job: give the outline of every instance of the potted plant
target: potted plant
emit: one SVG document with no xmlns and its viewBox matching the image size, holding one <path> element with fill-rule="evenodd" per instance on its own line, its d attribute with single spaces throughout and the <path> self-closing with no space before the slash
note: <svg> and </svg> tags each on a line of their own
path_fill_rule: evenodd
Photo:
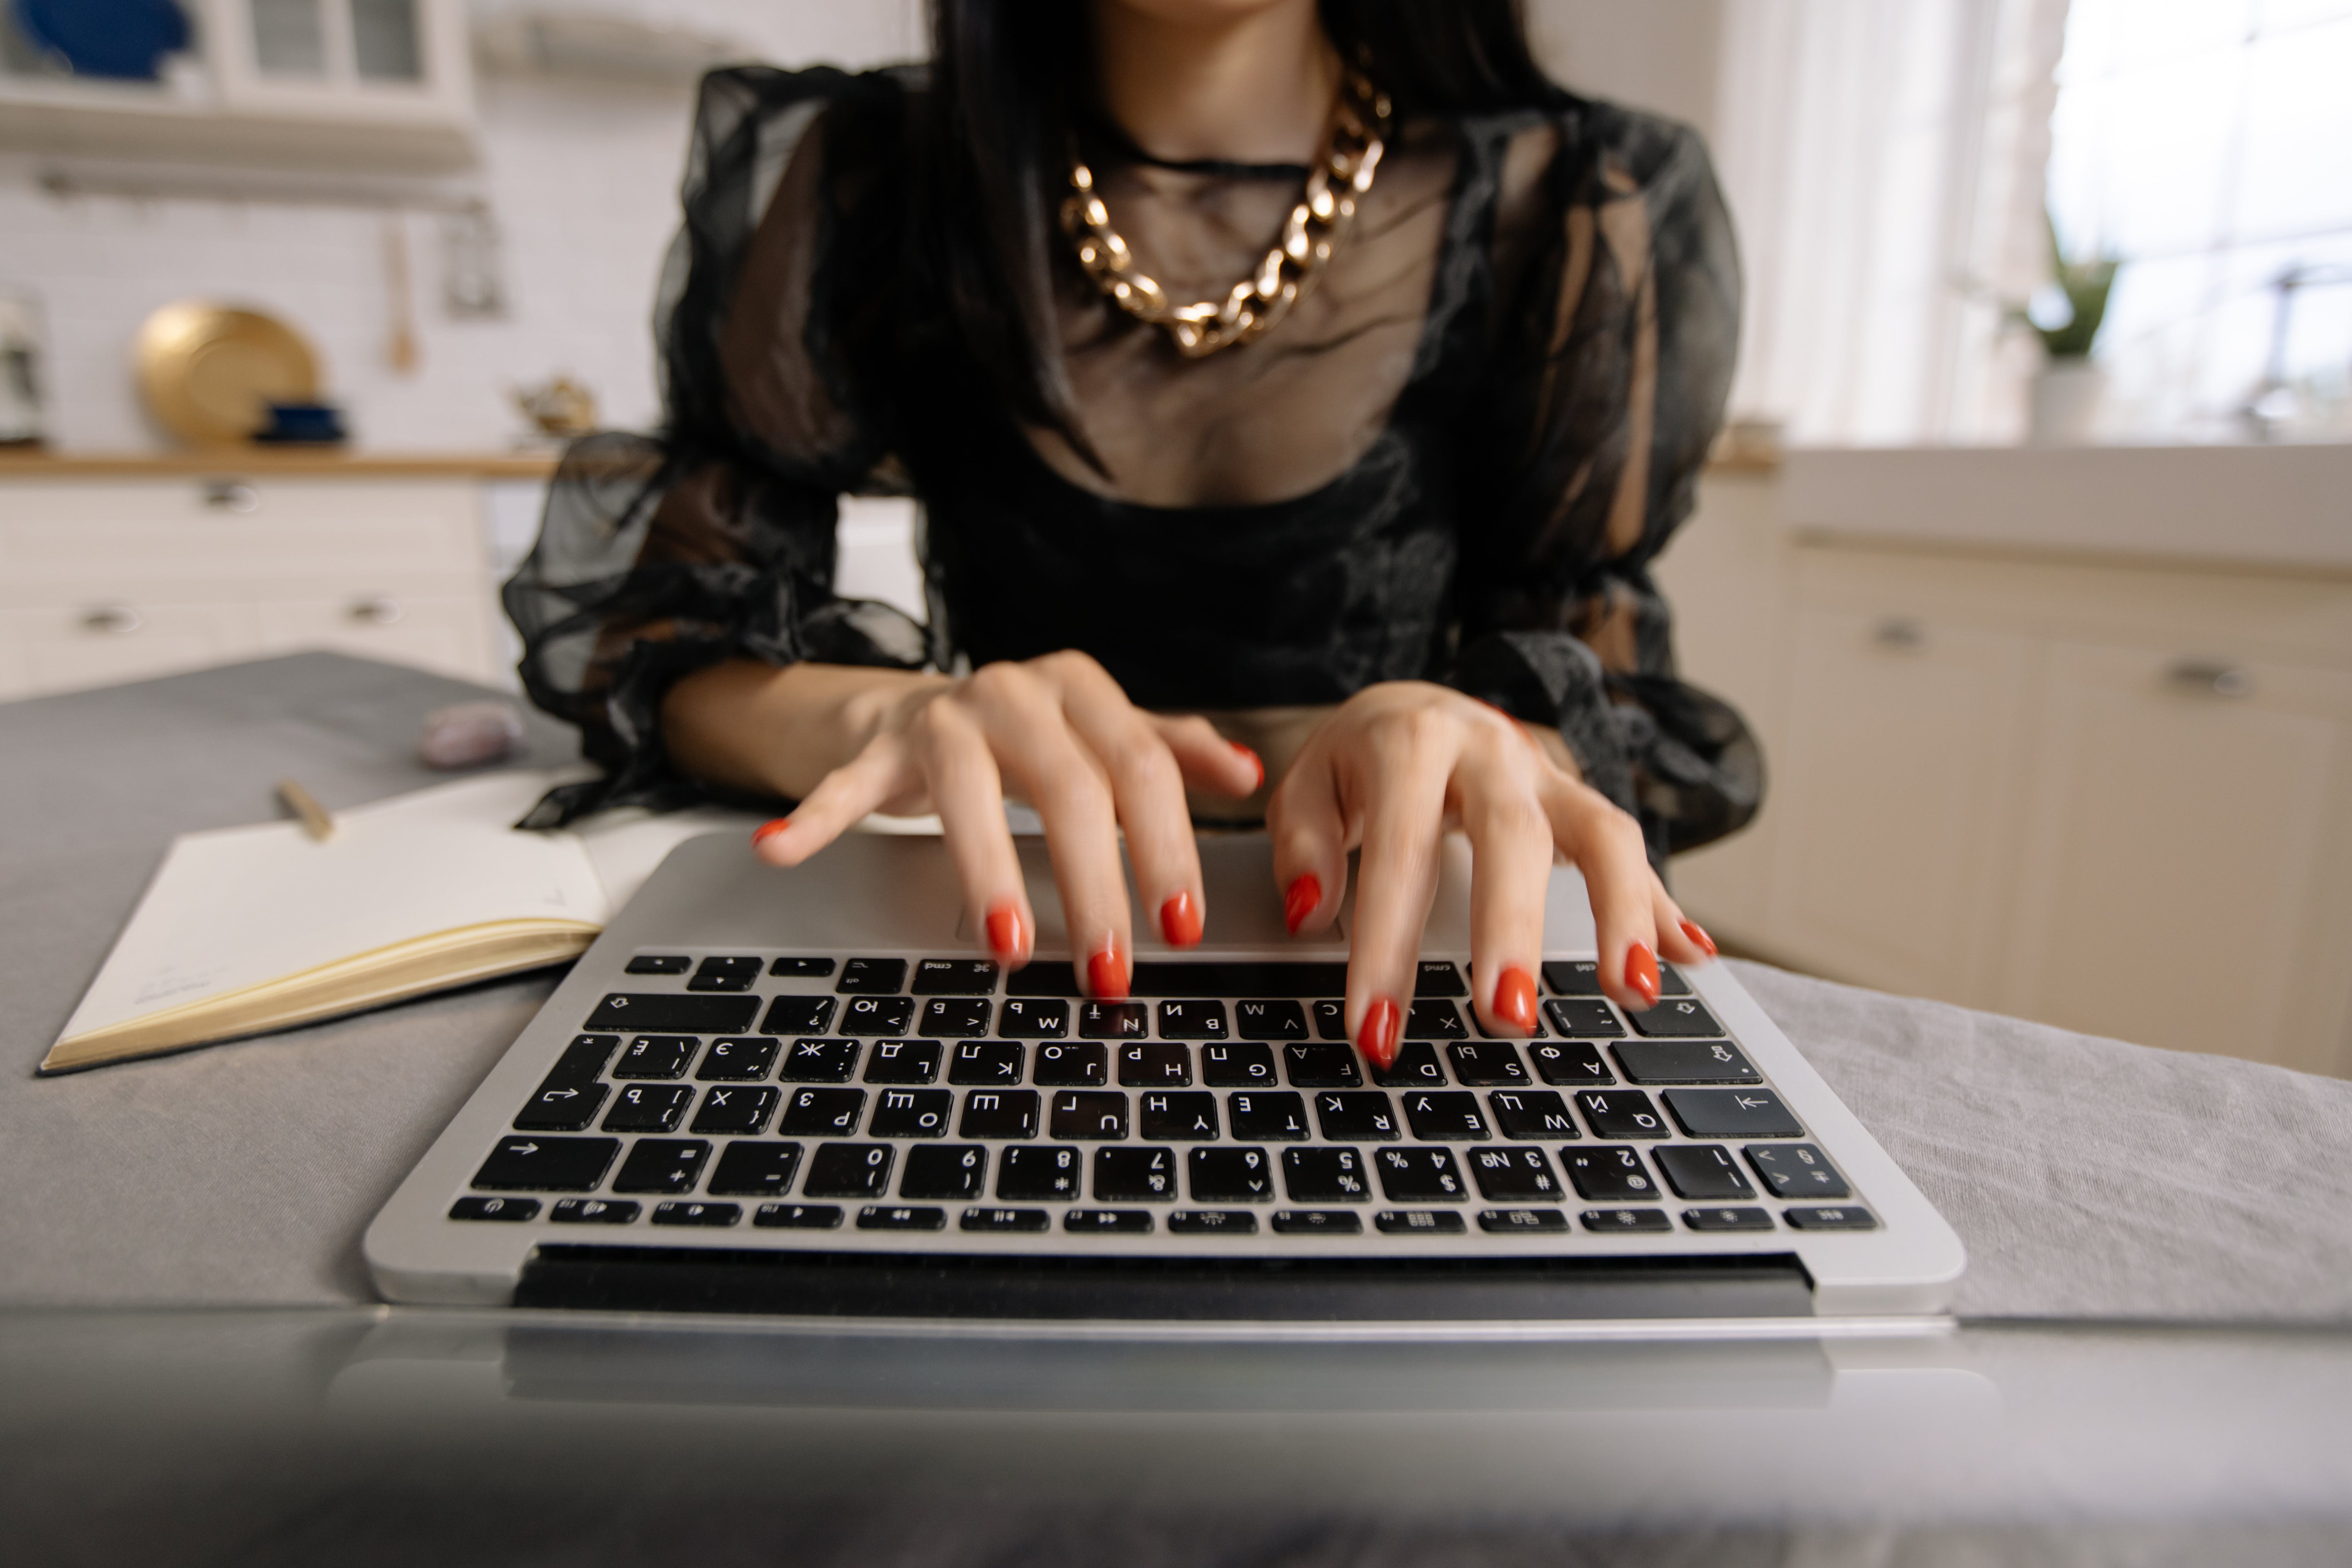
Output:
<svg viewBox="0 0 2352 1568">
<path fill-rule="evenodd" d="M 2032 387 L 2028 439 L 2036 446 L 2087 445 L 2095 436 L 2105 387 L 2105 373 L 2091 357 L 2120 262 L 2112 257 L 2070 261 L 2064 255 L 2054 223 L 2045 216 L 2053 280 L 2022 307 L 2011 307 L 2010 317 L 2028 327 L 2041 341 L 2045 357 Z"/>
</svg>

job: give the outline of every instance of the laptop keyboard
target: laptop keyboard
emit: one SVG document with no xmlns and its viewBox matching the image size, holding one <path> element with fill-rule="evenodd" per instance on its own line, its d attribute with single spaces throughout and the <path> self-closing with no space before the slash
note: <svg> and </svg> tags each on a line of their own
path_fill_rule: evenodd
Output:
<svg viewBox="0 0 2352 1568">
<path fill-rule="evenodd" d="M 1670 964 L 1661 966 L 1664 999 L 1647 1014 L 1622 1014 L 1601 994 L 1591 961 L 1543 963 L 1543 1026 L 1535 1039 L 1489 1038 L 1477 1025 L 1459 965 L 1423 961 L 1397 1060 L 1377 1071 L 1345 1040 L 1340 963 L 1141 962 L 1129 1001 L 1087 1000 L 1068 963 L 1035 963 L 1006 979 L 987 961 L 954 958 L 646 952 L 628 960 L 625 990 L 603 996 L 448 1212 L 451 1219 L 597 1227 L 1213 1237 L 1447 1237 L 1874 1229 L 1878 1222 L 1773 1089 Z"/>
</svg>

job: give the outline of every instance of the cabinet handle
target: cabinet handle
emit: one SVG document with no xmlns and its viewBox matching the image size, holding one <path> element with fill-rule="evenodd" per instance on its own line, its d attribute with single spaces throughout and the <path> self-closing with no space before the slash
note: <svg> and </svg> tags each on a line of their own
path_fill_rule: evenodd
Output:
<svg viewBox="0 0 2352 1568">
<path fill-rule="evenodd" d="M 401 620 L 404 613 L 398 602 L 391 596 L 379 595 L 364 596 L 354 600 L 347 606 L 346 615 L 350 620 L 362 625 L 389 626 Z"/>
<path fill-rule="evenodd" d="M 1927 641 L 1926 628 L 1918 619 L 1906 616 L 1891 616 L 1880 621 L 1872 632 L 1872 639 L 1879 647 L 1892 651 L 1915 652 L 1922 648 Z"/>
<path fill-rule="evenodd" d="M 82 612 L 79 622 L 84 631 L 100 635 L 127 635 L 137 632 L 143 625 L 143 617 L 131 605 L 124 604 L 110 604 L 91 606 Z"/>
<path fill-rule="evenodd" d="M 2191 658 L 2176 661 L 2167 671 L 2166 681 L 2177 689 L 2226 699 L 2240 699 L 2252 694 L 2253 679 L 2244 668 L 2221 660 Z"/>
<path fill-rule="evenodd" d="M 249 484 L 233 479 L 215 479 L 207 482 L 204 489 L 203 503 L 209 510 L 244 514 L 252 513 L 259 509 L 260 500 L 257 490 Z"/>
</svg>

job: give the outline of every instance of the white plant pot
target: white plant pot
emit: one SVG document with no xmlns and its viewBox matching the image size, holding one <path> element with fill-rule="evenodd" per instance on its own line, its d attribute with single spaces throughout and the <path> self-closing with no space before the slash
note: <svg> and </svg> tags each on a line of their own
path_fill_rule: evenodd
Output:
<svg viewBox="0 0 2352 1568">
<path fill-rule="evenodd" d="M 2032 384 L 2028 439 L 2034 446 L 2061 447 L 2089 445 L 2095 441 L 2108 378 L 2103 368 L 2086 360 L 2069 360 L 2047 362 L 2037 373 Z"/>
</svg>

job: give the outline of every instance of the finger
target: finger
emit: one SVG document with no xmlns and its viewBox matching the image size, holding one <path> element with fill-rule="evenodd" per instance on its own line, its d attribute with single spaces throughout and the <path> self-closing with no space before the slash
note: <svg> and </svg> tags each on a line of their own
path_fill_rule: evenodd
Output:
<svg viewBox="0 0 2352 1568">
<path fill-rule="evenodd" d="M 1146 715 L 1174 758 L 1187 784 L 1234 798 L 1246 798 L 1264 786 L 1266 772 L 1262 759 L 1253 748 L 1225 739 L 1204 718 Z"/>
<path fill-rule="evenodd" d="M 755 832 L 752 841 L 759 858 L 781 868 L 798 865 L 913 784 L 907 750 L 895 734 L 877 737 L 848 763 L 826 774 L 789 816 L 769 822 Z"/>
<path fill-rule="evenodd" d="M 1661 956 L 1678 964 L 1692 965 L 1706 963 L 1718 955 L 1713 939 L 1697 924 L 1690 920 L 1660 884 L 1654 898 L 1654 918 Z"/>
<path fill-rule="evenodd" d="M 1375 728 L 1369 736 L 1372 782 L 1363 830 L 1350 948 L 1347 1019 L 1350 1034 L 1373 1065 L 1385 1068 L 1393 1060 L 1412 983 L 1420 942 L 1434 893 L 1446 788 L 1462 745 L 1459 726 L 1442 716 L 1422 709 Z"/>
<path fill-rule="evenodd" d="M 1093 752 L 1109 783 L 1118 820 L 1125 829 L 1126 847 L 1145 910 L 1154 911 L 1161 937 L 1172 947 L 1192 947 L 1201 941 L 1206 910 L 1202 872 L 1181 770 L 1160 729 L 1126 700 L 1115 682 L 1097 668 L 1064 687 L 1063 707 L 1079 740 Z"/>
<path fill-rule="evenodd" d="M 1634 820 L 1591 787 L 1561 781 L 1549 795 L 1556 840 L 1585 877 L 1594 917 L 1598 943 L 1598 973 L 1604 994 L 1628 1010 L 1643 1011 L 1657 1002 L 1655 878 L 1648 863 L 1643 835 Z"/>
<path fill-rule="evenodd" d="M 917 721 L 910 732 L 966 899 L 972 927 L 1000 966 L 1012 970 L 1026 963 L 1033 954 L 1035 924 L 1017 853 L 1005 816 L 999 768 L 980 725 L 954 701 L 933 701 Z"/>
<path fill-rule="evenodd" d="M 1274 875 L 1283 899 L 1286 925 L 1291 935 L 1321 933 L 1335 921 L 1346 889 L 1349 834 L 1327 752 L 1311 745 L 1294 763 L 1267 802 L 1266 824 L 1272 848 Z"/>
<path fill-rule="evenodd" d="M 1507 734 L 1496 737 L 1507 752 L 1491 744 L 1474 747 L 1457 768 L 1454 786 L 1473 852 L 1471 937 L 1474 1006 L 1490 1033 L 1528 1037 L 1537 1028 L 1536 975 L 1542 951 L 1545 906 L 1554 847 L 1552 825 L 1538 798 L 1537 779 L 1521 742 Z"/>
</svg>

